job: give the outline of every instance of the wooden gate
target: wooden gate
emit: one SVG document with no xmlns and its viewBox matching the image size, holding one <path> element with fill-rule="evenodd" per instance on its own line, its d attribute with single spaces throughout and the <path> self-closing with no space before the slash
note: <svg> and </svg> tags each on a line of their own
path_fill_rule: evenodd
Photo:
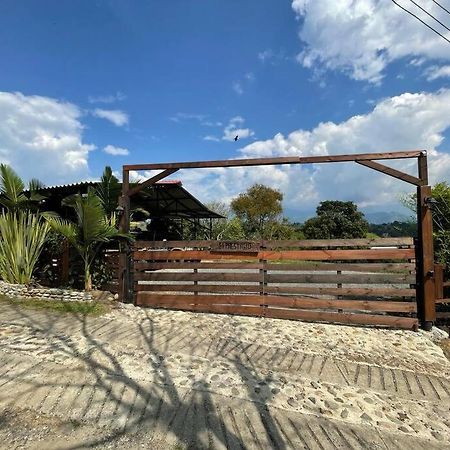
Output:
<svg viewBox="0 0 450 450">
<path fill-rule="evenodd" d="M 415 250 L 412 238 L 388 238 L 380 239 L 277 241 L 181 241 L 137 242 L 133 250 L 134 301 L 137 305 L 203 312 L 238 314 L 256 316 L 342 323 L 387 326 L 416 329 L 418 325 L 415 284 L 416 280 Z"/>
</svg>

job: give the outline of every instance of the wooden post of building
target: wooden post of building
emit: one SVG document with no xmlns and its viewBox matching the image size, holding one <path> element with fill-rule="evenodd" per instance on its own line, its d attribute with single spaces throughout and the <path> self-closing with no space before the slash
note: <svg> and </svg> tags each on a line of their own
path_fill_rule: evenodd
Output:
<svg viewBox="0 0 450 450">
<path fill-rule="evenodd" d="M 129 246 L 128 242 L 123 241 L 120 245 L 118 282 L 119 284 L 118 289 L 119 301 L 125 302 L 129 302 L 129 283 L 130 277 Z M 121 217 L 120 218 L 119 228 L 122 233 L 128 233 L 130 226 L 130 208 L 129 185 L 129 171 L 124 169 L 123 171 L 122 194 L 119 200 L 119 205 L 123 208 Z"/>
<path fill-rule="evenodd" d="M 63 247 L 62 258 L 61 263 L 62 267 L 61 268 L 61 284 L 65 286 L 68 284 L 69 277 L 70 255 L 70 248 L 69 243 L 66 238 L 65 240 L 64 238 Z"/>
<path fill-rule="evenodd" d="M 419 186 L 417 189 L 417 208 L 418 236 L 417 243 L 418 247 L 417 270 L 417 297 L 418 317 L 422 326 L 426 330 L 430 330 L 436 317 L 435 306 L 435 290 L 434 267 L 433 230 L 432 229 L 432 212 L 427 200 L 431 197 L 431 186 Z"/>
</svg>

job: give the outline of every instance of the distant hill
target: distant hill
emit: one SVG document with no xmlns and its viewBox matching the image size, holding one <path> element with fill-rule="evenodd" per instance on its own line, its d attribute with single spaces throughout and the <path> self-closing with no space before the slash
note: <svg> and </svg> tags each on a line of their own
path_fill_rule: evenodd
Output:
<svg viewBox="0 0 450 450">
<path fill-rule="evenodd" d="M 400 213 L 390 211 L 392 212 L 364 212 L 365 217 L 368 222 L 372 224 L 385 224 L 390 223 L 395 221 L 400 222 L 407 222 L 410 220 L 410 216 Z"/>
<path fill-rule="evenodd" d="M 416 227 L 416 223 L 412 222 L 404 222 L 395 221 L 388 223 L 379 224 L 369 223 L 369 232 L 373 233 L 381 237 L 412 237 L 416 236 L 417 232 Z"/>
</svg>

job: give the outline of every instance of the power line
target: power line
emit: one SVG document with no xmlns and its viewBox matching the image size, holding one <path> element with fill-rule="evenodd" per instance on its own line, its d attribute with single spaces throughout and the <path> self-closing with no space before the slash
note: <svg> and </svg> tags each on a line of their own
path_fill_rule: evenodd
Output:
<svg viewBox="0 0 450 450">
<path fill-rule="evenodd" d="M 436 5 L 449 14 L 450 14 L 450 11 L 443 6 L 438 2 L 436 0 L 432 0 Z"/>
<path fill-rule="evenodd" d="M 434 32 L 441 37 L 450 44 L 450 40 L 434 28 L 421 19 L 416 15 L 404 7 L 399 4 L 396 0 L 391 0 L 393 3 L 406 12 L 415 18 L 428 28 Z"/>
<path fill-rule="evenodd" d="M 449 31 L 450 31 L 450 28 L 448 27 L 442 22 L 430 13 L 428 11 L 413 0 L 411 0 L 409 1 L 418 7 L 418 8 L 424 12 L 442 26 Z"/>
</svg>

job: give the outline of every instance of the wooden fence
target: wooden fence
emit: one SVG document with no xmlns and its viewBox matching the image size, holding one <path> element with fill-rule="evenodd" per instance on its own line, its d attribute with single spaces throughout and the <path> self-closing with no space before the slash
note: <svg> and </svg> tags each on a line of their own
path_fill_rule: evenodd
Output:
<svg viewBox="0 0 450 450">
<path fill-rule="evenodd" d="M 449 307 L 445 308 L 446 305 L 450 304 L 450 281 L 444 279 L 444 267 L 440 264 L 436 264 L 434 273 L 435 283 L 435 293 L 437 310 L 436 315 L 437 321 L 442 320 L 446 321 L 450 319 L 450 312 Z"/>
<path fill-rule="evenodd" d="M 133 265 L 133 288 L 136 305 L 196 311 L 343 323 L 388 326 L 414 329 L 418 327 L 415 284 L 416 280 L 415 251 L 412 238 L 387 238 L 383 239 L 281 241 L 240 241 L 236 242 L 218 241 L 180 241 L 136 242 L 132 253 Z"/>
</svg>

